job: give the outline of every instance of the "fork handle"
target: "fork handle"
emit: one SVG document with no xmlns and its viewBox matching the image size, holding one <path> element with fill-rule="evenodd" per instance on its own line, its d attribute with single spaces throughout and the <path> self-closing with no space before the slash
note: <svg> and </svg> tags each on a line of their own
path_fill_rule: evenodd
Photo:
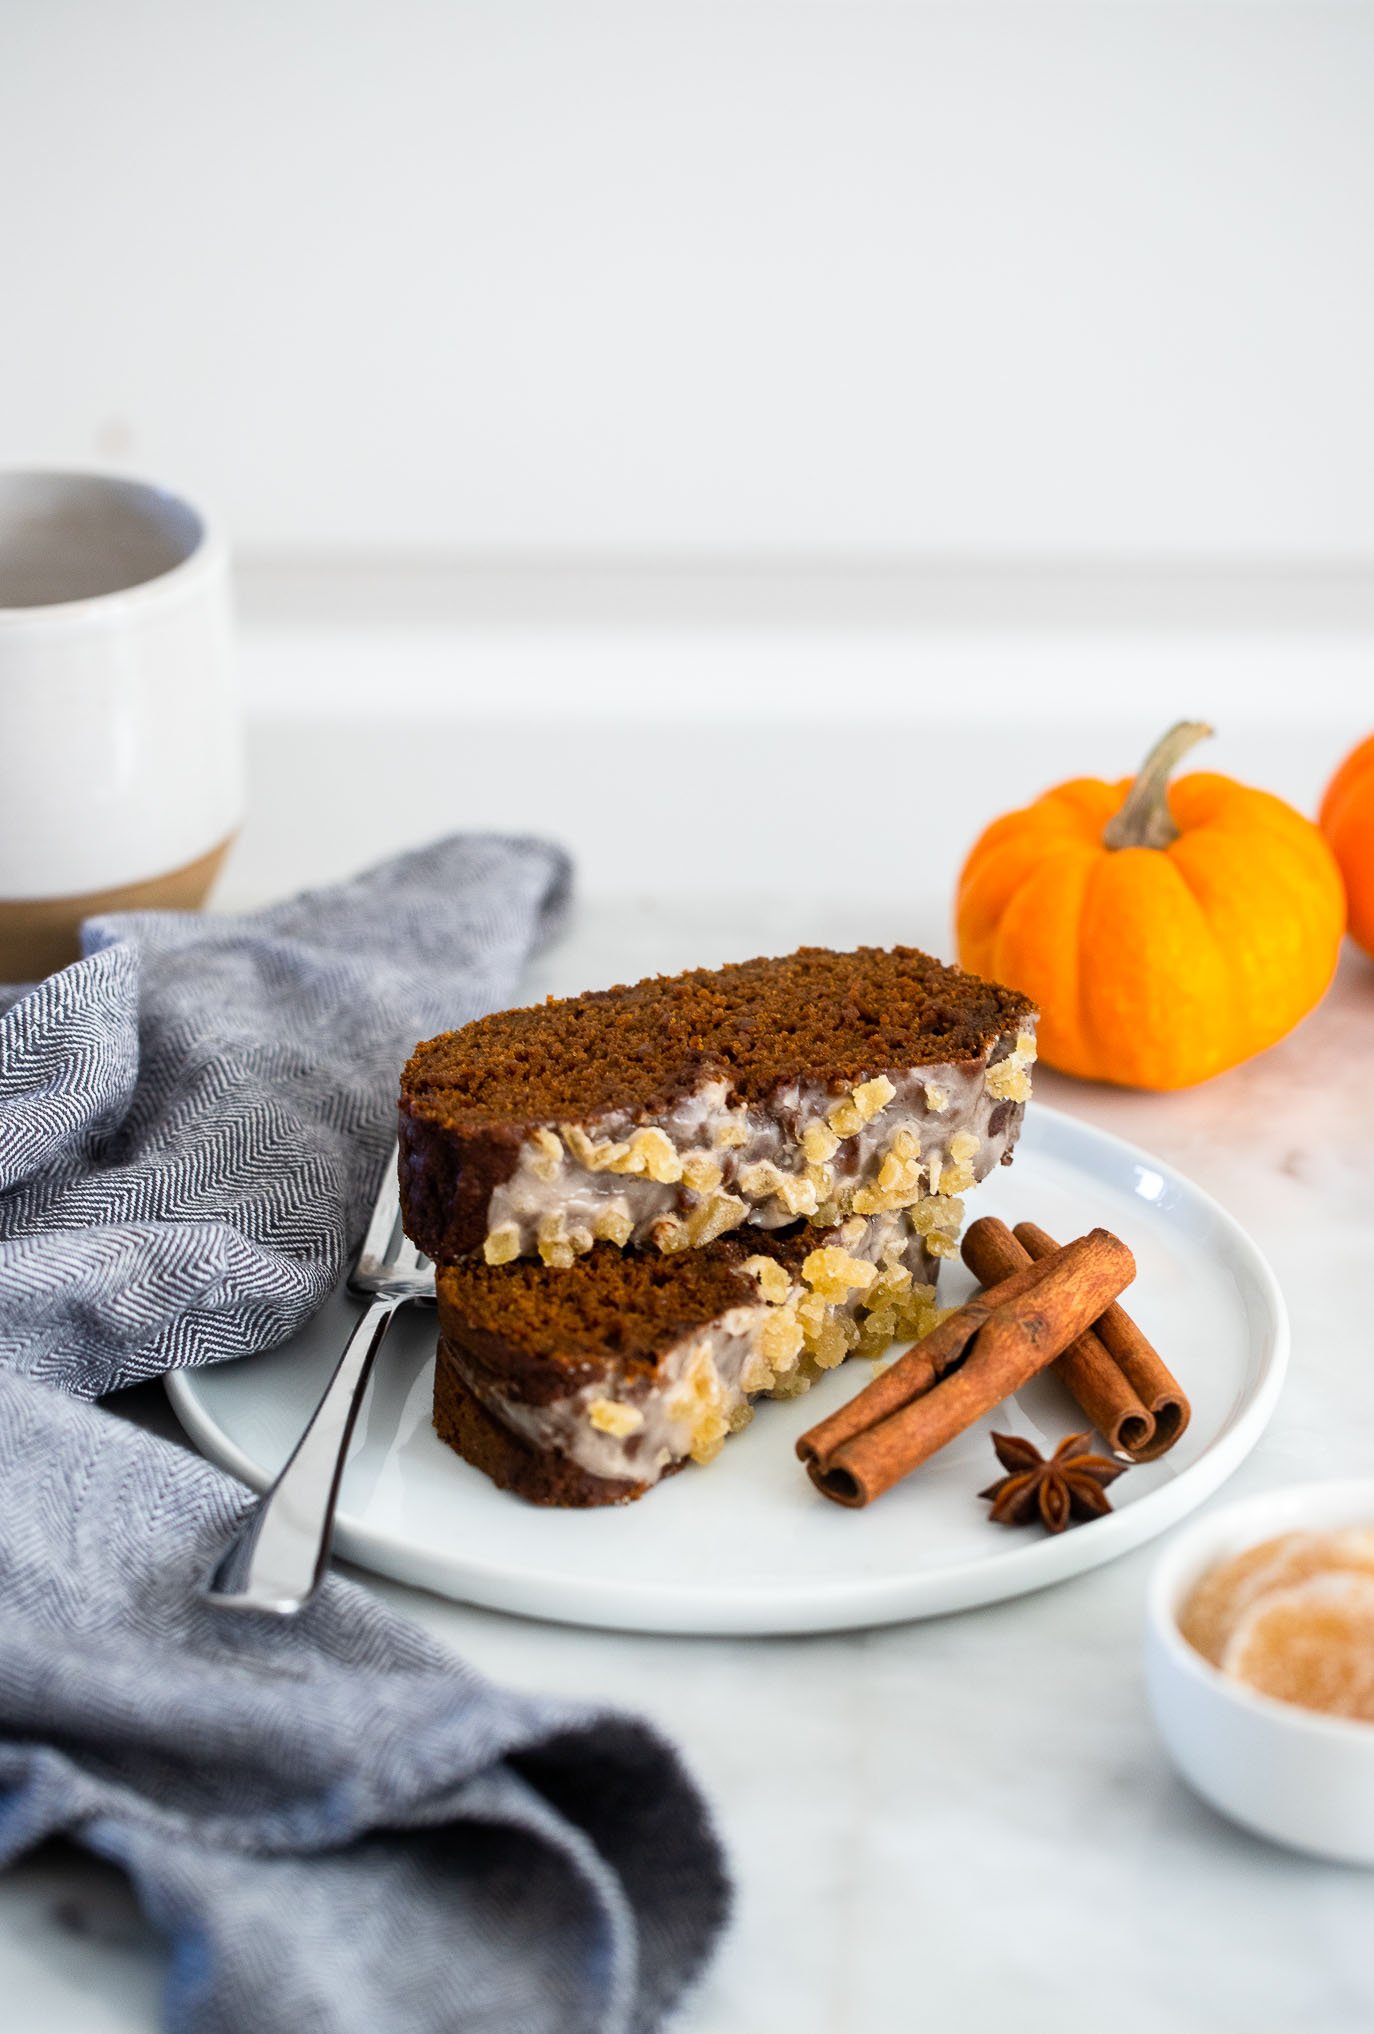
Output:
<svg viewBox="0 0 1374 2034">
<path fill-rule="evenodd" d="M 209 1603 L 225 1609 L 263 1611 L 288 1617 L 301 1609 L 315 1594 L 327 1570 L 335 1511 L 348 1447 L 375 1357 L 404 1298 L 374 1299 L 358 1321 L 330 1381 L 297 1446 L 273 1484 L 246 1517 L 209 1576 L 201 1592 Z"/>
</svg>

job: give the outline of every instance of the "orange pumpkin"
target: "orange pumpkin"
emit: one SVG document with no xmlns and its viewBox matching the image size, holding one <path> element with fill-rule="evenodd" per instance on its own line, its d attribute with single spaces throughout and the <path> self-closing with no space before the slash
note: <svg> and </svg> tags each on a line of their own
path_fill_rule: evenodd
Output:
<svg viewBox="0 0 1374 2034">
<path fill-rule="evenodd" d="M 1209 727 L 1181 722 L 1157 745 L 1134 781 L 1068 781 L 986 828 L 967 859 L 958 887 L 957 930 L 961 965 L 1019 988 L 1038 1003 L 1040 1054 L 1050 1065 L 1073 1075 L 1159 1091 L 1189 1086 L 1242 1061 L 1282 1038 L 1321 998 L 1334 972 L 1345 921 L 1344 889 L 1335 860 L 1317 827 L 1280 799 L 1220 775 L 1197 772 L 1169 786 L 1169 772 Z"/>
<path fill-rule="evenodd" d="M 1320 809 L 1320 825 L 1340 867 L 1347 891 L 1350 933 L 1363 949 L 1374 956 L 1374 734 L 1358 745 L 1337 770 L 1325 792 Z"/>
</svg>

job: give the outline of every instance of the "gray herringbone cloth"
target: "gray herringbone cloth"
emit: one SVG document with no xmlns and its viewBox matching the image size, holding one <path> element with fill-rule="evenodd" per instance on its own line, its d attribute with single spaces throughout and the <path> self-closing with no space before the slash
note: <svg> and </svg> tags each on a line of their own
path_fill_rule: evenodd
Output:
<svg viewBox="0 0 1374 2034">
<path fill-rule="evenodd" d="M 671 1749 L 635 1719 L 497 1690 L 359 1589 L 334 1579 L 294 1624 L 211 1612 L 194 1588 L 249 1502 L 241 1488 L 192 1455 L 82 1401 L 176 1365 L 229 1358 L 281 1342 L 333 1287 L 360 1232 L 393 1138 L 398 1066 L 415 1038 L 510 1000 L 523 959 L 562 905 L 568 873 L 561 854 L 538 841 L 460 836 L 334 888 L 241 919 L 134 913 L 87 926 L 87 958 L 14 1000 L 0 1019 L 0 1866 L 57 1833 L 121 1864 L 170 1947 L 166 2026 L 204 2034 L 576 2034 L 656 2026 L 703 1963 L 727 1901 L 722 1857 L 699 1797 Z"/>
</svg>

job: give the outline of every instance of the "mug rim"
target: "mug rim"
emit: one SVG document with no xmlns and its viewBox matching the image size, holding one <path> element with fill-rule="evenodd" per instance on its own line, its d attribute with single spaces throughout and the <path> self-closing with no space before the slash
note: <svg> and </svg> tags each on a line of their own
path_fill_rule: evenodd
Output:
<svg viewBox="0 0 1374 2034">
<path fill-rule="evenodd" d="M 225 553 L 217 525 L 205 509 L 177 490 L 135 474 L 111 469 L 53 466 L 0 467 L 0 487 L 9 482 L 71 482 L 161 501 L 183 512 L 195 524 L 195 541 L 187 554 L 168 567 L 128 586 L 56 601 L 14 606 L 0 602 L 0 630 L 39 628 L 62 622 L 81 622 L 97 612 L 107 613 L 117 605 L 148 605 L 180 592 L 187 582 L 223 561 Z"/>
</svg>

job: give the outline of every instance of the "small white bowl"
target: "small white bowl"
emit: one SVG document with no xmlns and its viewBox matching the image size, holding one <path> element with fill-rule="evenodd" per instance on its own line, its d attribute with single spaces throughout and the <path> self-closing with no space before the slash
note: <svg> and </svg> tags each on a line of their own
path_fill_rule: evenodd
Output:
<svg viewBox="0 0 1374 2034">
<path fill-rule="evenodd" d="M 1154 1568 L 1147 1601 L 1146 1676 L 1151 1705 L 1163 1739 L 1184 1778 L 1205 1800 L 1238 1823 L 1280 1843 L 1343 1863 L 1374 1865 L 1374 1723 L 1331 1717 L 1258 1694 L 1214 1668 L 1182 1637 L 1177 1615 L 1193 1584 L 1215 1563 L 1286 1531 L 1374 1525 L 1374 1479 L 1293 1486 L 1247 1499 L 1203 1516 L 1177 1536 Z"/>
</svg>

